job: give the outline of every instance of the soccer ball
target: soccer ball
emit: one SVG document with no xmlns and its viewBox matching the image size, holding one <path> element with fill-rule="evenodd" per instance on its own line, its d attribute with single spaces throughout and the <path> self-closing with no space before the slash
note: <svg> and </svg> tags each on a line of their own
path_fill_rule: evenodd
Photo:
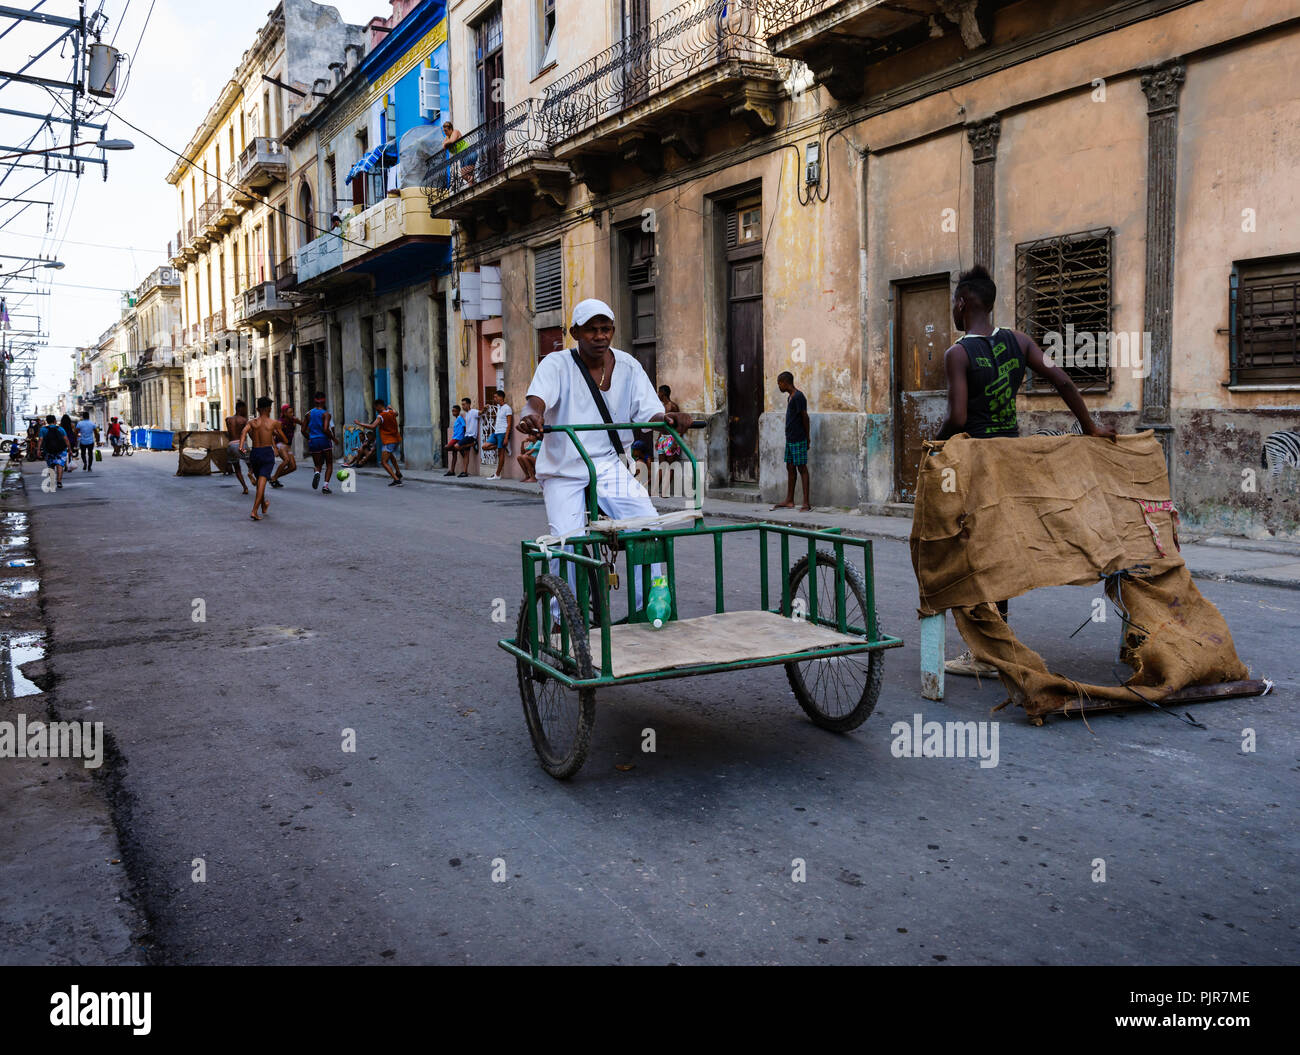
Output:
<svg viewBox="0 0 1300 1055">
<path fill-rule="evenodd" d="M 341 482 L 347 480 L 350 475 L 349 469 L 339 469 L 336 475 L 337 479 Z"/>
</svg>

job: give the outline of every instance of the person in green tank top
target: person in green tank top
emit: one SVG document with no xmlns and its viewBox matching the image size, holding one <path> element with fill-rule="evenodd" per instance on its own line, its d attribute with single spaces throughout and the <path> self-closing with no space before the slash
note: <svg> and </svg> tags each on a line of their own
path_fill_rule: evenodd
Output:
<svg viewBox="0 0 1300 1055">
<path fill-rule="evenodd" d="M 997 295 L 996 284 L 985 267 L 978 265 L 959 275 L 953 295 L 952 316 L 956 328 L 966 334 L 944 354 L 949 399 L 947 417 L 935 438 L 940 440 L 964 433 L 974 438 L 1018 437 L 1019 433 L 1015 399 L 1027 368 L 1051 383 L 1078 420 L 1084 435 L 1116 439 L 1115 429 L 1095 423 L 1074 383 L 1063 369 L 1047 362 L 1040 346 L 1027 334 L 1008 328 L 995 328 L 991 318 Z M 974 659 L 969 649 L 963 655 L 945 664 L 947 673 L 972 676 L 995 676 L 997 668 Z M 996 606 L 1004 619 L 1008 616 L 1005 599 Z"/>
</svg>

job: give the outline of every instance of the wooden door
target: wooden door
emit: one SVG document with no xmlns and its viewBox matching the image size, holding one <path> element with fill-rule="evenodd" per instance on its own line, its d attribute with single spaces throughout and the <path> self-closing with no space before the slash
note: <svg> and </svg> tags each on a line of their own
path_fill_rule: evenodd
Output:
<svg viewBox="0 0 1300 1055">
<path fill-rule="evenodd" d="M 894 459 L 897 495 L 900 501 L 914 502 L 923 441 L 936 435 L 947 414 L 947 387 L 943 355 L 953 342 L 949 278 L 945 275 L 894 285 L 895 318 L 894 333 Z"/>
<path fill-rule="evenodd" d="M 732 480 L 757 483 L 759 466 L 759 418 L 763 405 L 762 257 L 758 256 L 745 260 L 733 260 L 728 263 L 728 369 L 729 461 Z"/>
</svg>

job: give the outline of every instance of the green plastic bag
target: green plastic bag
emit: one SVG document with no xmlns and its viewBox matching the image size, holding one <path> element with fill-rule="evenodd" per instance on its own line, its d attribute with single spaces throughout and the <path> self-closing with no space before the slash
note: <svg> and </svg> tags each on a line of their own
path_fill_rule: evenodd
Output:
<svg viewBox="0 0 1300 1055">
<path fill-rule="evenodd" d="M 100 449 L 96 447 L 94 454 L 94 458 L 96 462 L 102 461 L 102 453 Z"/>
</svg>

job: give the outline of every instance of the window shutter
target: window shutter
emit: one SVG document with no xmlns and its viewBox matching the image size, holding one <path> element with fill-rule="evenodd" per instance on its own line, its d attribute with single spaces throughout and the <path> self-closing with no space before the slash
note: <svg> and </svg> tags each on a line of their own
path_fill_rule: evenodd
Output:
<svg viewBox="0 0 1300 1055">
<path fill-rule="evenodd" d="M 423 67 L 420 72 L 419 83 L 419 104 L 420 116 L 427 121 L 436 122 L 443 113 L 449 112 L 449 96 L 446 72 L 438 67 Z"/>
<path fill-rule="evenodd" d="M 562 292 L 561 243 L 556 243 L 538 248 L 534 254 L 534 311 L 539 312 L 562 309 Z"/>
<path fill-rule="evenodd" d="M 739 216 L 738 211 L 735 207 L 728 209 L 726 220 L 726 249 L 735 249 L 738 243 L 738 234 Z"/>
<path fill-rule="evenodd" d="M 502 315 L 502 300 L 500 270 L 500 266 L 482 266 L 479 273 L 480 283 L 480 308 L 485 318 L 494 318 Z"/>
<path fill-rule="evenodd" d="M 461 272 L 459 276 L 460 292 L 460 304 L 462 318 L 466 320 L 481 320 L 487 317 L 481 313 L 480 296 L 480 274 L 473 272 Z"/>
</svg>

